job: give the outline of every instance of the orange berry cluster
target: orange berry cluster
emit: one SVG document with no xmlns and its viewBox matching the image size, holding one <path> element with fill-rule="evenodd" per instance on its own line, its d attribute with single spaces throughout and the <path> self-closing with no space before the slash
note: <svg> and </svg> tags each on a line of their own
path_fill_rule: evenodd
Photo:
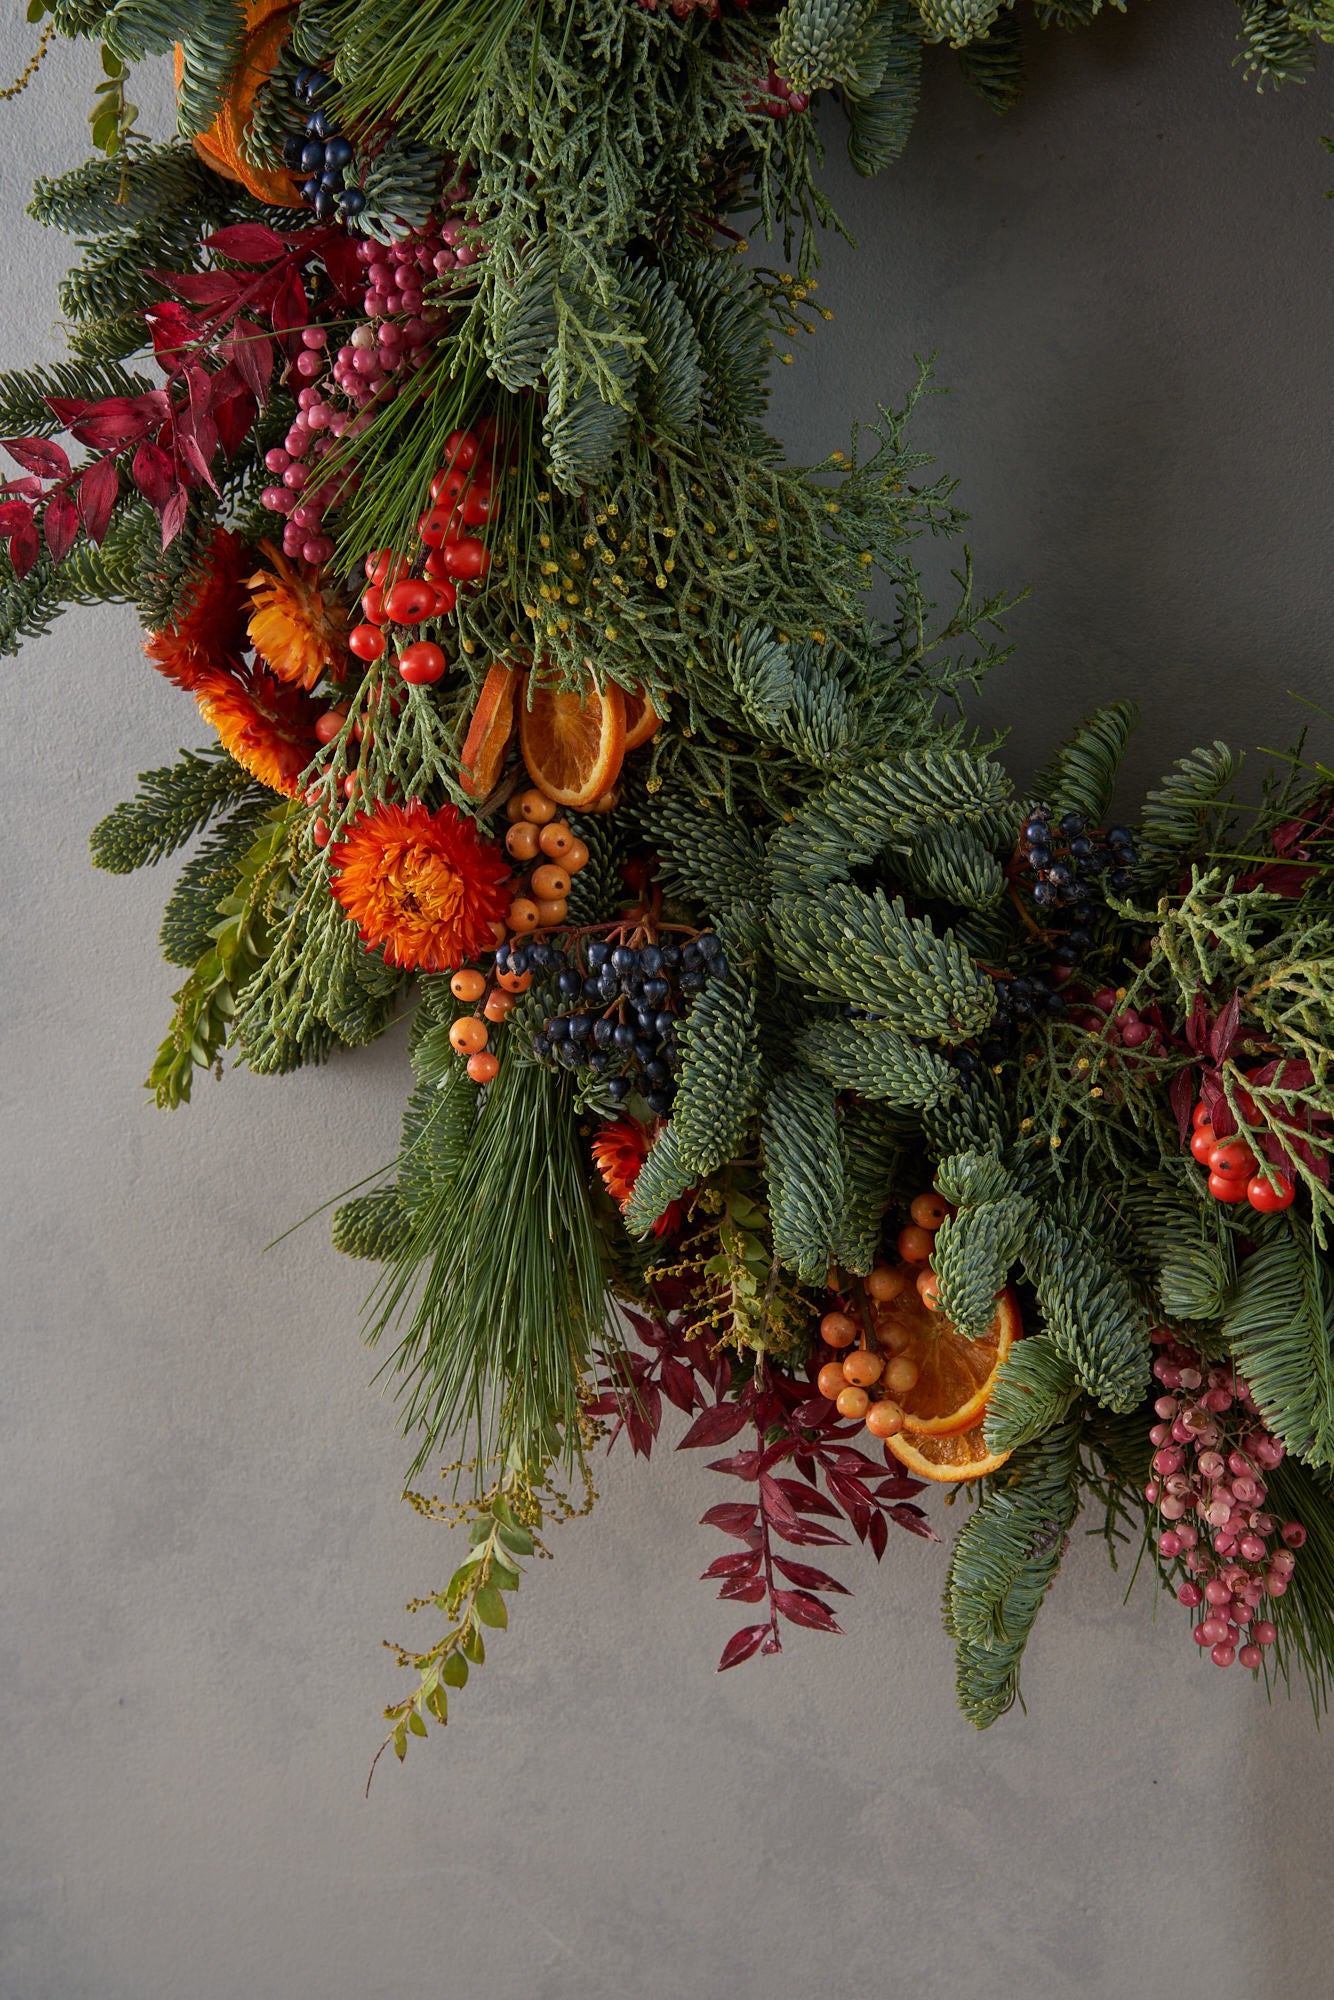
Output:
<svg viewBox="0 0 1334 2000">
<path fill-rule="evenodd" d="M 510 823 L 505 842 L 509 855 L 519 863 L 531 865 L 510 906 L 507 922 L 511 934 L 523 935 L 565 922 L 571 878 L 587 865 L 590 850 L 564 819 L 558 817 L 559 807 L 546 795 L 535 788 L 511 796 L 506 809 Z"/>
<path fill-rule="evenodd" d="M 460 1017 L 450 1028 L 449 1041 L 456 1051 L 467 1058 L 467 1072 L 472 1081 L 479 1084 L 489 1083 L 498 1073 L 499 1061 L 489 1047 L 489 1024 L 501 1025 L 513 1010 L 517 996 L 527 991 L 531 983 L 531 973 L 503 972 L 490 976 L 475 968 L 465 967 L 453 974 L 450 984 L 454 997 L 466 1004 L 477 1003 L 473 1014 Z"/>
<path fill-rule="evenodd" d="M 841 1416 L 864 1420 L 868 1432 L 883 1441 L 904 1428 L 904 1411 L 898 1398 L 909 1395 L 919 1380 L 920 1366 L 909 1354 L 899 1351 L 911 1338 L 902 1323 L 883 1317 L 876 1328 L 874 1346 L 868 1314 L 860 1320 L 840 1307 L 824 1314 L 818 1330 L 827 1347 L 853 1350 L 821 1367 L 816 1380 L 820 1393 L 834 1402 Z M 938 1283 L 928 1264 L 935 1233 L 950 1211 L 940 1195 L 930 1192 L 917 1195 L 911 1205 L 911 1223 L 898 1233 L 899 1267 L 877 1264 L 865 1279 L 865 1293 L 877 1304 L 889 1304 L 914 1287 L 931 1311 L 938 1306 Z M 924 1267 L 914 1276 L 913 1265 Z"/>
</svg>

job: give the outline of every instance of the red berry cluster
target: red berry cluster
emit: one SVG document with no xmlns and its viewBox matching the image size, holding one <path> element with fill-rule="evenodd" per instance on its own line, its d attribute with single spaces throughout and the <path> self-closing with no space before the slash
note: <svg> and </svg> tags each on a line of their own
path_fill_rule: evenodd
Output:
<svg viewBox="0 0 1334 2000">
<path fill-rule="evenodd" d="M 1205 1612 L 1193 1633 L 1217 1666 L 1260 1667 L 1263 1649 L 1276 1641 L 1275 1625 L 1257 1615 L 1266 1598 L 1277 1599 L 1286 1593 L 1307 1530 L 1295 1520 L 1280 1526 L 1265 1509 L 1267 1494 L 1263 1476 L 1281 1463 L 1286 1449 L 1261 1420 L 1248 1385 L 1227 1365 L 1206 1365 L 1193 1350 L 1167 1333 L 1156 1336 L 1161 1348 L 1152 1371 L 1166 1392 L 1153 1404 L 1157 1420 L 1149 1434 L 1156 1448 L 1145 1495 L 1167 1524 L 1157 1535 L 1158 1554 L 1168 1563 L 1179 1560 L 1189 1575 L 1175 1593 L 1182 1605 Z"/>
<path fill-rule="evenodd" d="M 1216 1200 L 1232 1203 L 1246 1200 L 1258 1212 L 1271 1213 L 1288 1208 L 1295 1198 L 1295 1183 L 1292 1176 L 1267 1163 L 1262 1172 L 1259 1158 L 1245 1138 L 1239 1135 L 1218 1139 L 1203 1102 L 1194 1106 L 1191 1151 L 1195 1159 L 1208 1169 L 1208 1190 Z"/>
<path fill-rule="evenodd" d="M 425 556 L 410 559 L 387 547 L 373 551 L 367 560 L 367 588 L 360 601 L 364 620 L 350 631 L 347 642 L 352 653 L 369 664 L 386 654 L 386 625 L 413 626 L 448 615 L 456 606 L 458 585 L 480 581 L 490 568 L 490 551 L 472 531 L 492 520 L 495 510 L 494 423 L 486 419 L 471 430 L 455 430 L 445 439 L 445 463 L 430 482 L 430 505 L 417 522 Z M 417 639 L 404 646 L 395 663 L 402 680 L 414 686 L 438 681 L 449 664 L 443 648 L 430 640 Z M 419 560 L 422 574 L 412 574 Z"/>
</svg>

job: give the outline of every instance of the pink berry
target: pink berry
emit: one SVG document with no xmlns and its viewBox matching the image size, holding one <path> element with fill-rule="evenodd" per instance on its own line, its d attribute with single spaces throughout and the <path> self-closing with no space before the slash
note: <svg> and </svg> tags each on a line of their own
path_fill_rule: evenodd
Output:
<svg viewBox="0 0 1334 2000">
<path fill-rule="evenodd" d="M 1177 1589 L 1176 1595 L 1181 1604 L 1189 1608 L 1197 1608 L 1201 1603 L 1203 1594 L 1198 1584 L 1191 1582 L 1183 1582 Z"/>
<path fill-rule="evenodd" d="M 1192 1636 L 1196 1644 L 1202 1648 L 1210 1645 L 1214 1642 L 1205 1627 L 1211 1622 L 1207 1620 L 1198 1624 L 1194 1627 Z"/>
<path fill-rule="evenodd" d="M 1222 1642 L 1212 1646 L 1210 1656 L 1213 1663 L 1219 1667 L 1228 1667 L 1233 1664 L 1236 1656 L 1233 1644 Z"/>
<path fill-rule="evenodd" d="M 1158 1543 L 1159 1552 L 1164 1558 L 1169 1560 L 1174 1558 L 1180 1554 L 1182 1546 L 1179 1535 L 1175 1530 L 1168 1529 L 1163 1531 L 1159 1536 Z"/>
<path fill-rule="evenodd" d="M 1301 1549 L 1307 1539 L 1307 1529 L 1298 1521 L 1291 1521 L 1283 1525 L 1280 1531 L 1281 1538 L 1286 1547 L 1291 1550 Z"/>
<path fill-rule="evenodd" d="M 1254 1670 L 1259 1668 L 1262 1663 L 1262 1651 L 1258 1644 L 1251 1643 L 1241 1647 L 1237 1657 L 1239 1661 L 1244 1667 Z"/>
<path fill-rule="evenodd" d="M 1220 1579 L 1213 1579 L 1205 1586 L 1205 1595 L 1211 1605 L 1220 1605 L 1228 1603 L 1232 1595 L 1231 1589 L 1227 1583 Z"/>
<path fill-rule="evenodd" d="M 1264 1647 L 1274 1644 L 1277 1636 L 1276 1626 L 1271 1621 L 1258 1621 L 1252 1623 L 1250 1630 L 1252 1639 L 1257 1645 Z"/>
</svg>

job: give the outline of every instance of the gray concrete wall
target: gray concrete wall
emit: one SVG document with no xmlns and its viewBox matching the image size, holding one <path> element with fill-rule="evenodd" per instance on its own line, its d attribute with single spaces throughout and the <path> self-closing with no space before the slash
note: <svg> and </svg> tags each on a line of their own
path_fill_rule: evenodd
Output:
<svg viewBox="0 0 1334 2000">
<path fill-rule="evenodd" d="M 1300 1699 L 1270 1708 L 1246 1678 L 1200 1666 L 1183 1620 L 1122 1599 L 1096 1542 L 1077 1542 L 1041 1621 L 1024 1677 L 1029 1708 L 980 1738 L 956 1717 L 937 1608 L 943 1552 L 900 1537 L 880 1570 L 850 1559 L 846 1639 L 794 1636 L 788 1655 L 715 1679 L 712 1664 L 734 1621 L 695 1578 L 719 1544 L 695 1519 L 717 1496 L 695 1457 L 605 1466 L 596 1516 L 562 1531 L 444 1735 L 361 1791 L 394 1671 L 378 1640 L 407 1630 L 402 1602 L 448 1575 L 449 1543 L 395 1500 L 406 1454 L 355 1334 L 364 1273 L 332 1255 L 318 1225 L 262 1256 L 271 1235 L 390 1157 L 404 1084 L 402 1038 L 287 1081 L 230 1075 L 172 1118 L 144 1109 L 140 1088 L 174 982 L 153 951 L 164 880 L 99 876 L 85 864 L 86 832 L 142 769 L 199 738 L 188 704 L 145 668 L 129 613 L 86 612 L 4 665 L 3 1293 L 0 2000 L 462 2000 L 661 2000 L 875 1994 L 989 2000 L 1219 2000 L 1328 1989 L 1330 1751 Z M 1027 761 L 1096 697 L 1134 692 L 1148 714 L 1138 775 L 1203 735 L 1272 742 L 1292 734 L 1285 687 L 1330 699 L 1329 331 L 1334 292 L 1328 80 L 1261 102 L 1230 69 L 1233 10 L 1221 0 L 1135 7 L 1133 18 L 1042 46 L 1027 108 L 1000 125 L 933 64 L 924 123 L 903 166 L 869 187 L 836 166 L 831 182 L 863 252 L 830 251 L 822 294 L 838 319 L 781 385 L 780 422 L 798 457 L 843 443 L 846 418 L 902 391 L 913 351 L 935 349 L 950 398 L 930 406 L 921 433 L 959 475 L 983 578 L 1035 588 L 1013 625 L 1020 652 L 986 698 Z M 5 258 L 0 366 L 57 351 L 54 291 L 64 245 L 22 218 L 27 182 L 83 156 L 92 62 L 65 50 L 0 121 Z M 14 9 L 0 33 L 0 72 L 15 74 L 33 41 Z"/>
</svg>

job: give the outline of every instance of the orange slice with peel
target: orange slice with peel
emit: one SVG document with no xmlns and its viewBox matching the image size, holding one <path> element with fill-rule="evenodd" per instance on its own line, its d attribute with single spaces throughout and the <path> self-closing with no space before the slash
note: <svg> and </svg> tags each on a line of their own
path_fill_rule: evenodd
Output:
<svg viewBox="0 0 1334 2000">
<path fill-rule="evenodd" d="M 955 1483 L 975 1479 L 996 1471 L 1008 1460 L 1009 1452 L 992 1452 L 986 1444 L 980 1423 L 970 1429 L 946 1435 L 924 1435 L 904 1430 L 885 1440 L 886 1449 L 907 1469 L 922 1479 L 937 1483 Z"/>
<path fill-rule="evenodd" d="M 521 670 L 496 660 L 489 670 L 475 706 L 461 756 L 460 786 L 471 798 L 484 799 L 495 789 L 515 727 L 516 699 L 523 677 Z"/>
<path fill-rule="evenodd" d="M 522 755 L 532 781 L 547 797 L 568 808 L 588 808 L 613 787 L 623 762 L 626 734 L 625 703 L 620 688 L 610 684 L 600 692 L 591 682 L 581 690 L 529 685 L 528 700 L 519 710 L 519 733 Z"/>
<path fill-rule="evenodd" d="M 887 1356 L 909 1358 L 918 1369 L 916 1382 L 906 1392 L 890 1391 L 904 1412 L 904 1436 L 920 1441 L 924 1438 L 944 1439 L 980 1426 L 1000 1365 L 1023 1330 L 1018 1301 L 1008 1287 L 997 1297 L 997 1313 L 986 1333 L 975 1341 L 959 1334 L 944 1313 L 927 1308 L 913 1285 L 889 1303 L 870 1302 L 875 1339 Z M 938 1477 L 977 1477 L 976 1472 L 934 1475 Z M 888 1441 L 897 1447 L 898 1437 Z"/>
<path fill-rule="evenodd" d="M 629 753 L 651 739 L 664 719 L 656 709 L 650 695 L 644 690 L 624 691 L 625 721 L 625 752 Z"/>
</svg>

